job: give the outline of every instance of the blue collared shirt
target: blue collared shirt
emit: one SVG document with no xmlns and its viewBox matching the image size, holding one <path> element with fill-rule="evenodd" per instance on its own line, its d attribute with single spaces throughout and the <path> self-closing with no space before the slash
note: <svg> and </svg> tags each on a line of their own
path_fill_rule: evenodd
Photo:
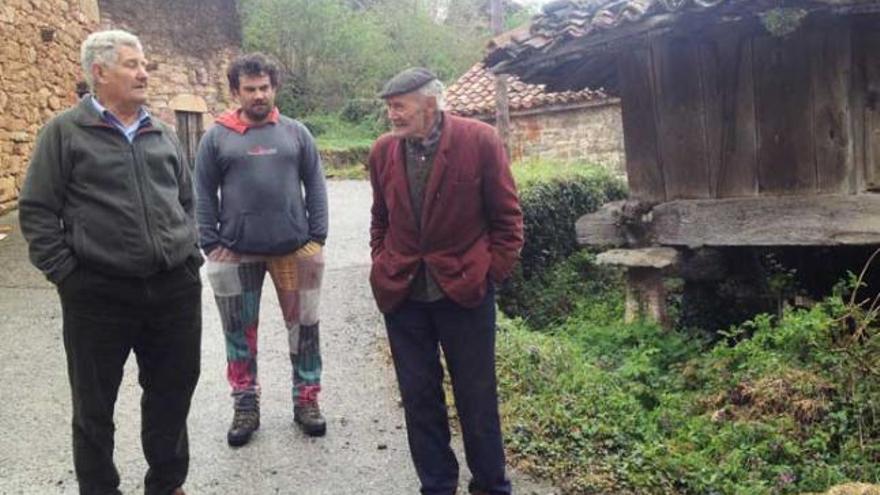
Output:
<svg viewBox="0 0 880 495">
<path fill-rule="evenodd" d="M 98 102 L 94 96 L 88 95 L 94 107 L 102 117 L 105 122 L 112 125 L 124 134 L 130 144 L 133 140 L 138 130 L 147 125 L 151 122 L 151 116 L 142 106 L 139 110 L 137 120 L 129 126 L 125 126 L 115 115 Z"/>
</svg>

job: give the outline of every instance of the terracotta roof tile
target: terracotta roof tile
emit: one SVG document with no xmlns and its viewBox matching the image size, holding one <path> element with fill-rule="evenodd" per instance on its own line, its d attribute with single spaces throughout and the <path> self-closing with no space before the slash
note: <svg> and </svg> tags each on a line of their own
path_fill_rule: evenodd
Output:
<svg viewBox="0 0 880 495">
<path fill-rule="evenodd" d="M 630 35 L 638 36 L 638 25 L 650 26 L 652 21 L 662 18 L 667 25 L 676 25 L 680 21 L 684 22 L 687 14 L 704 13 L 720 19 L 727 13 L 756 13 L 782 4 L 794 7 L 804 6 L 821 7 L 843 11 L 850 9 L 866 9 L 873 12 L 880 8 L 880 0 L 803 0 L 790 2 L 747 0 L 556 0 L 544 5 L 541 13 L 532 18 L 531 22 L 512 31 L 496 36 L 489 45 L 489 53 L 485 60 L 490 67 L 509 61 L 522 62 L 529 66 L 531 54 L 548 53 L 568 41 L 579 38 L 599 38 L 626 25 L 633 25 Z"/>
<path fill-rule="evenodd" d="M 466 116 L 490 114 L 495 114 L 495 79 L 492 73 L 487 70 L 481 62 L 472 67 L 454 83 L 447 88 L 446 95 L 448 109 L 453 113 Z M 508 93 L 509 109 L 513 111 L 530 109 L 563 102 L 572 104 L 596 100 L 601 100 L 608 97 L 601 91 L 587 89 L 576 92 L 549 93 L 544 91 L 544 85 L 527 84 L 511 76 L 508 80 Z"/>
</svg>

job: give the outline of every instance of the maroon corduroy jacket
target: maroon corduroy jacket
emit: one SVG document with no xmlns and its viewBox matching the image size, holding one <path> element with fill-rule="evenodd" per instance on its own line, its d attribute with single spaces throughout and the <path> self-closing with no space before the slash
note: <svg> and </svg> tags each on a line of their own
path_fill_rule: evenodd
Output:
<svg viewBox="0 0 880 495">
<path fill-rule="evenodd" d="M 523 242 L 523 220 L 516 189 L 504 147 L 494 128 L 482 122 L 446 114 L 431 174 L 426 187 L 421 220 L 414 217 L 405 167 L 403 140 L 387 134 L 378 139 L 371 150 L 369 162 L 373 199 L 370 233 L 373 264 L 370 279 L 379 310 L 387 314 L 407 298 L 412 282 L 422 261 L 448 297 L 464 307 L 475 307 L 482 301 L 487 289 L 487 279 L 500 282 L 509 276 L 518 258 Z M 419 220 L 422 226 L 421 235 L 417 226 Z"/>
</svg>

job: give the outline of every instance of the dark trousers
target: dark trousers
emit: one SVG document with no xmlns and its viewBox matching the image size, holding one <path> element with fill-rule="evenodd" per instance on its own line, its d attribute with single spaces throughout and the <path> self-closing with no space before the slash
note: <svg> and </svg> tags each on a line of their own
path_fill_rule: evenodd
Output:
<svg viewBox="0 0 880 495">
<path fill-rule="evenodd" d="M 429 303 L 408 301 L 384 317 L 404 408 L 410 450 L 422 487 L 421 494 L 452 495 L 458 486 L 459 465 L 450 446 L 450 431 L 442 382 L 443 374 L 440 359 L 440 347 L 443 351 L 450 377 L 464 441 L 466 459 L 473 478 L 469 485 L 470 491 L 480 490 L 492 494 L 511 494 L 511 485 L 505 474 L 505 460 L 498 411 L 495 366 L 495 308 L 494 293 L 491 288 L 484 301 L 475 309 L 464 308 L 447 299 Z"/>
<path fill-rule="evenodd" d="M 138 379 L 143 391 L 141 402 L 142 426 L 141 432 L 142 446 L 149 467 L 145 479 L 145 494 L 166 495 L 185 482 L 189 459 L 186 421 L 200 369 L 201 319 L 201 287 L 196 263 L 189 263 L 145 279 L 109 276 L 84 267 L 77 268 L 58 288 L 63 312 L 63 335 L 72 395 L 73 458 L 81 494 L 119 494 L 119 475 L 113 462 L 114 432 L 113 412 L 125 362 L 130 352 L 134 351 L 139 367 Z"/>
</svg>

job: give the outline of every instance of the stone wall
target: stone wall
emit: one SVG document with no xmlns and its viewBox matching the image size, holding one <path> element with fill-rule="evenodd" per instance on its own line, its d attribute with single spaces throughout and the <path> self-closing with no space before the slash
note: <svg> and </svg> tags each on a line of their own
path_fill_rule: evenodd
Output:
<svg viewBox="0 0 880 495">
<path fill-rule="evenodd" d="M 241 38 L 240 18 L 235 0 L 140 0 L 136 2 L 124 0 L 99 0 L 101 16 L 101 28 L 115 28 L 124 29 L 138 35 L 144 46 L 145 55 L 150 65 L 149 105 L 152 112 L 167 123 L 176 125 L 172 100 L 182 95 L 189 95 L 203 99 L 211 116 L 215 116 L 230 107 L 232 101 L 227 88 L 225 73 L 229 63 L 240 52 Z"/>
<path fill-rule="evenodd" d="M 539 111 L 514 113 L 511 116 L 511 155 L 514 160 L 535 157 L 600 164 L 617 173 L 623 174 L 625 166 L 622 123 L 618 99 L 604 102 L 593 103 L 578 107 L 551 111 L 544 109 Z"/>
<path fill-rule="evenodd" d="M 1 0 L 0 5 L 0 213 L 14 206 L 25 172 L 38 130 L 53 115 L 76 101 L 76 83 L 80 80 L 79 57 L 79 44 L 96 23 L 94 4 L 83 0 Z"/>
<path fill-rule="evenodd" d="M 75 103 L 77 83 L 83 79 L 79 65 L 80 44 L 89 33 L 97 29 L 119 28 L 133 32 L 141 38 L 150 67 L 150 109 L 158 117 L 172 125 L 176 124 L 174 109 L 206 113 L 206 126 L 220 113 L 232 105 L 224 76 L 229 63 L 238 53 L 241 42 L 240 19 L 236 0 L 0 0 L 0 214 L 15 205 L 38 130 L 51 116 Z"/>
</svg>

